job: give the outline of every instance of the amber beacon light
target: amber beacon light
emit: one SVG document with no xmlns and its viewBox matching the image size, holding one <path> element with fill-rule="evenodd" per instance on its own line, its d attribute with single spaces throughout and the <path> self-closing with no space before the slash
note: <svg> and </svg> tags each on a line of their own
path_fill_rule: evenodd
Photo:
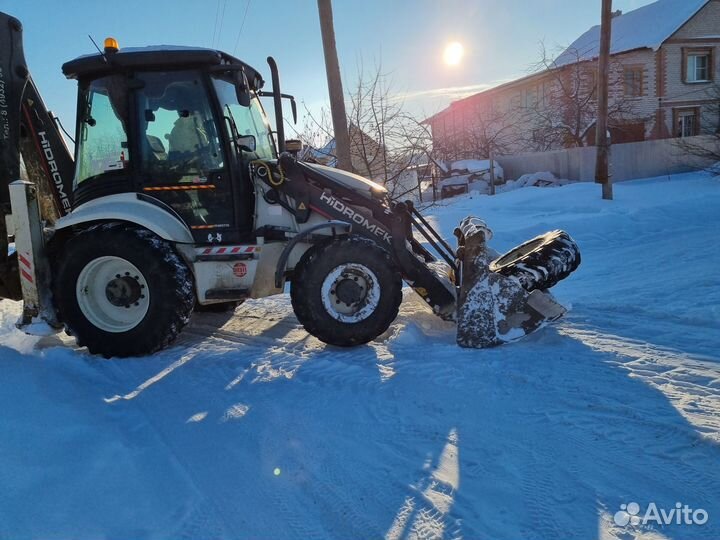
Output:
<svg viewBox="0 0 720 540">
<path fill-rule="evenodd" d="M 107 37 L 104 41 L 104 49 L 106 53 L 113 53 L 118 51 L 119 49 L 118 41 L 112 37 Z"/>
</svg>

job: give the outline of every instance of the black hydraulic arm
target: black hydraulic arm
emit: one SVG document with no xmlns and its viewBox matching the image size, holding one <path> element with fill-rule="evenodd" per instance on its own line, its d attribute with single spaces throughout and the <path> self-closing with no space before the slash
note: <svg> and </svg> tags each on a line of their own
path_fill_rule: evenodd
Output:
<svg viewBox="0 0 720 540">
<path fill-rule="evenodd" d="M 20 178 L 21 155 L 29 178 L 38 188 L 42 217 L 49 222 L 71 211 L 70 195 L 74 171 L 73 159 L 51 114 L 47 109 L 29 73 L 24 56 L 22 38 L 22 26 L 19 20 L 0 11 L 0 297 L 17 298 L 19 293 L 16 260 L 8 253 L 8 237 L 5 217 L 11 213 L 9 184 Z"/>
<path fill-rule="evenodd" d="M 20 113 L 22 98 L 28 79 L 28 72 L 24 57 L 22 45 L 22 26 L 19 20 L 0 12 L 0 203 L 3 207 L 8 206 L 4 213 L 9 211 L 9 194 L 8 187 L 9 183 L 19 178 L 20 172 L 20 153 L 19 149 L 20 131 Z"/>
<path fill-rule="evenodd" d="M 71 209 L 70 197 L 74 172 L 74 163 L 56 122 L 46 107 L 29 73 L 24 56 L 22 41 L 22 24 L 15 18 L 0 12 L 0 201 L 5 213 L 9 213 L 9 184 L 20 177 L 20 155 L 25 163 L 29 179 L 39 185 L 39 191 L 45 200 L 43 206 L 43 217 L 52 221 L 55 217 L 69 213 Z"/>
</svg>

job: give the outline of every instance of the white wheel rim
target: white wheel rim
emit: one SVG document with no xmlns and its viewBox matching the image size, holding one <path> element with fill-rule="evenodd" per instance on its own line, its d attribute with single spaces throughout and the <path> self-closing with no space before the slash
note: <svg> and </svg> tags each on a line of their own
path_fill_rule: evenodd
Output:
<svg viewBox="0 0 720 540">
<path fill-rule="evenodd" d="M 379 282 L 375 274 L 366 266 L 356 263 L 347 263 L 334 268 L 324 279 L 321 289 L 321 296 L 323 305 L 330 316 L 336 320 L 345 323 L 356 323 L 367 319 L 378 307 L 381 294 Z"/>
<path fill-rule="evenodd" d="M 76 297 L 80 310 L 90 323 L 102 330 L 113 333 L 120 333 L 128 331 L 137 326 L 145 317 L 149 309 L 150 293 L 145 277 L 136 266 L 123 258 L 112 256 L 104 256 L 92 260 L 81 270 L 76 283 Z"/>
</svg>

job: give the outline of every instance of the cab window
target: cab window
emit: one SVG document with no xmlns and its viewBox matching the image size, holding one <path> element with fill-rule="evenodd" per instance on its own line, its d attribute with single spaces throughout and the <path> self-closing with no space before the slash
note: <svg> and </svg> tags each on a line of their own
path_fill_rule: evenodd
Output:
<svg viewBox="0 0 720 540">
<path fill-rule="evenodd" d="M 119 76 L 111 76 L 95 80 L 80 91 L 80 105 L 81 109 L 79 129 L 79 139 L 75 182 L 75 186 L 85 181 L 106 173 L 121 174 L 123 170 L 129 167 L 130 157 L 126 125 L 127 113 L 127 96 L 124 78 Z"/>
<path fill-rule="evenodd" d="M 209 100 L 200 73 L 182 71 L 178 72 L 140 73 L 136 77 L 145 83 L 137 94 L 140 131 L 141 167 L 146 176 L 152 177 L 154 182 L 173 183 L 204 183 L 212 171 L 222 169 L 224 165 L 223 155 Z"/>
<path fill-rule="evenodd" d="M 221 107 L 226 120 L 232 120 L 236 126 L 239 136 L 252 135 L 255 139 L 256 147 L 255 156 L 262 159 L 274 159 L 276 155 L 274 143 L 272 138 L 271 129 L 258 98 L 254 96 L 247 107 L 239 104 L 234 83 L 222 78 L 214 78 L 213 80 Z"/>
</svg>

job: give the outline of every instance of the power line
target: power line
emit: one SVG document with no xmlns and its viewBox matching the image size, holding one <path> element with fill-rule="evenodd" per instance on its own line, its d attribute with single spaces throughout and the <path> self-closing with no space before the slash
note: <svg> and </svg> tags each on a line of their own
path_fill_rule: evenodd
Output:
<svg viewBox="0 0 720 540">
<path fill-rule="evenodd" d="M 221 45 L 221 36 L 223 25 L 225 13 L 227 2 L 227 0 L 223 0 L 222 13 L 221 11 L 220 20 L 218 33 L 217 40 L 217 47 L 218 49 Z"/>
<path fill-rule="evenodd" d="M 211 47 L 215 48 L 215 42 L 217 31 L 219 14 L 220 10 L 220 1 L 222 0 L 217 0 L 216 12 L 213 30 L 212 40 L 211 43 Z"/>
<path fill-rule="evenodd" d="M 238 47 L 242 31 L 243 30 L 251 0 L 247 0 L 244 13 L 238 33 L 233 51 L 233 55 L 235 55 Z"/>
</svg>

